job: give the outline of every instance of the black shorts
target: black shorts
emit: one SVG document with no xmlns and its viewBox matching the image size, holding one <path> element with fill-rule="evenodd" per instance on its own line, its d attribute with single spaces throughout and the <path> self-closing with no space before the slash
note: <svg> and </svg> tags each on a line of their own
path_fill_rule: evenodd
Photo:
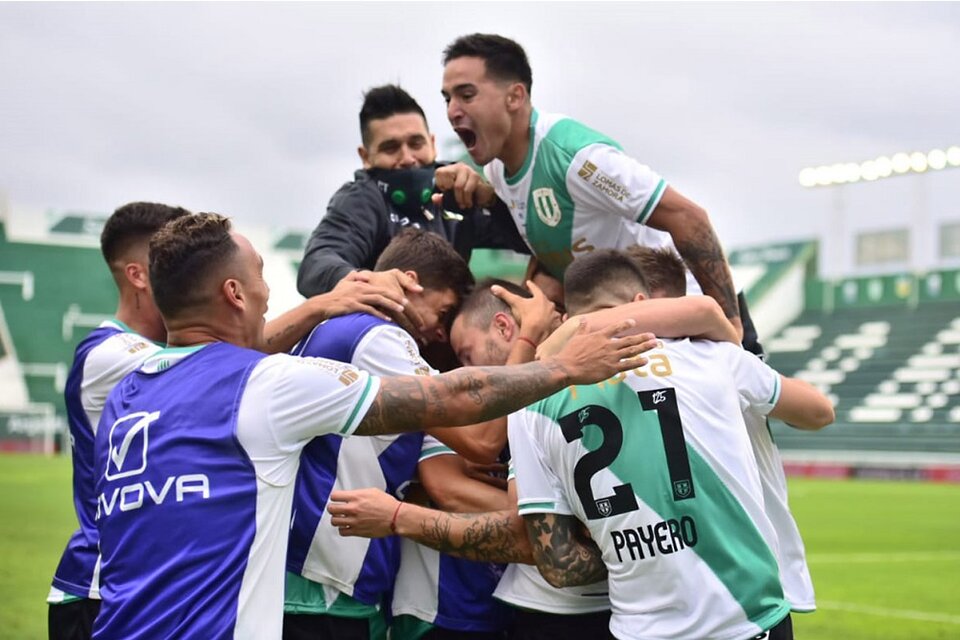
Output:
<svg viewBox="0 0 960 640">
<path fill-rule="evenodd" d="M 791 615 L 789 613 L 782 621 L 770 629 L 767 636 L 767 640 L 793 640 L 794 638 Z"/>
<path fill-rule="evenodd" d="M 503 640 L 507 637 L 505 631 L 461 631 L 434 627 L 423 636 L 420 640 Z"/>
<path fill-rule="evenodd" d="M 283 617 L 283 640 L 369 640 L 371 636 L 371 625 L 369 618 L 353 618 L 329 615 L 299 614 L 285 613 Z"/>
<path fill-rule="evenodd" d="M 102 603 L 99 599 L 84 599 L 61 604 L 50 604 L 48 612 L 48 634 L 49 640 L 87 640 L 91 638 L 93 625 Z"/>
<path fill-rule="evenodd" d="M 609 638 L 614 637 L 609 633 L 610 611 L 582 614 L 557 614 L 519 609 L 515 612 L 512 624 L 508 631 L 508 639 L 513 640 L 579 640 Z"/>
</svg>

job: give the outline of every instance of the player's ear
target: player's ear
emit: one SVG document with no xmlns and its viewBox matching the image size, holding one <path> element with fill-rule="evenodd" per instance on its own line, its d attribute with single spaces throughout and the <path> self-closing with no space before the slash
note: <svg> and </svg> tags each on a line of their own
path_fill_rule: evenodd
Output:
<svg viewBox="0 0 960 640">
<path fill-rule="evenodd" d="M 148 290 L 149 284 L 149 275 L 147 269 L 143 264 L 136 262 L 132 262 L 124 265 L 124 275 L 126 279 L 138 292 Z"/>
<path fill-rule="evenodd" d="M 239 280 L 232 278 L 227 278 L 221 286 L 221 291 L 226 301 L 230 306 L 241 310 L 245 306 L 246 300 L 242 285 Z"/>
<path fill-rule="evenodd" d="M 508 341 L 512 340 L 515 324 L 510 316 L 504 312 L 498 312 L 494 315 L 493 322 L 493 327 L 495 332 L 504 339 Z"/>
<path fill-rule="evenodd" d="M 366 148 L 360 145 L 357 150 L 363 166 L 366 169 L 372 168 L 369 162 L 369 155 Z"/>
<path fill-rule="evenodd" d="M 507 95 L 506 96 L 508 109 L 513 110 L 519 109 L 524 103 L 527 96 L 526 87 L 521 82 L 516 82 L 511 84 L 507 91 Z"/>
</svg>

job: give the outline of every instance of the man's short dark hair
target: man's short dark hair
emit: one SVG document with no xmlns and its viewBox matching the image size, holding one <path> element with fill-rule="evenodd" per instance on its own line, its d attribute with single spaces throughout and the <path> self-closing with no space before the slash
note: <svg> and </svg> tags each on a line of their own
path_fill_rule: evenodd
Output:
<svg viewBox="0 0 960 640">
<path fill-rule="evenodd" d="M 386 271 L 394 268 L 403 271 L 413 271 L 417 273 L 420 285 L 427 289 L 439 291 L 450 289 L 456 294 L 458 303 L 464 299 L 474 284 L 474 278 L 465 260 L 460 256 L 449 242 L 437 234 L 416 228 L 407 228 L 393 238 L 381 254 L 375 266 L 375 271 Z"/>
<path fill-rule="evenodd" d="M 185 209 L 152 202 L 132 202 L 118 208 L 107 220 L 102 230 L 100 238 L 101 251 L 105 260 L 111 267 L 127 253 L 135 244 L 147 242 L 153 234 L 170 221 L 185 216 L 192 215 Z"/>
<path fill-rule="evenodd" d="M 516 295 L 527 298 L 532 297 L 529 291 L 517 284 L 509 281 L 495 278 L 486 278 L 477 284 L 463 302 L 458 315 L 463 316 L 465 325 L 485 329 L 489 327 L 495 315 L 500 312 L 512 315 L 510 306 L 491 292 L 491 287 L 497 285 Z"/>
<path fill-rule="evenodd" d="M 397 85 L 389 84 L 370 89 L 364 95 L 364 100 L 359 116 L 361 136 L 364 147 L 368 146 L 370 142 L 369 122 L 373 120 L 385 119 L 394 115 L 414 113 L 421 115 L 426 125 L 426 117 L 421 107 L 407 92 Z"/>
<path fill-rule="evenodd" d="M 175 317 L 184 310 L 209 300 L 209 292 L 204 289 L 210 280 L 223 272 L 223 268 L 233 259 L 239 249 L 230 234 L 231 224 L 229 218 L 213 213 L 200 213 L 195 215 L 175 219 L 159 230 L 150 240 L 150 280 L 156 306 L 165 318 Z"/>
<path fill-rule="evenodd" d="M 599 249 L 588 253 L 584 256 L 575 260 L 566 269 L 564 280 L 564 291 L 566 307 L 571 314 L 576 314 L 599 299 L 612 299 L 622 303 L 629 302 L 639 292 L 648 295 L 649 289 L 643 274 L 633 259 L 624 252 L 610 249 Z"/>
<path fill-rule="evenodd" d="M 624 250 L 636 263 L 645 277 L 651 295 L 661 295 L 667 297 L 681 297 L 686 295 L 686 271 L 685 264 L 682 259 L 675 251 L 668 247 L 653 248 L 640 245 L 634 245 Z"/>
<path fill-rule="evenodd" d="M 487 75 L 498 81 L 521 82 L 530 94 L 532 86 L 532 71 L 525 51 L 517 42 L 499 35 L 476 33 L 459 37 L 444 50 L 443 65 L 448 64 L 451 60 L 463 57 L 476 57 L 484 60 Z"/>
</svg>

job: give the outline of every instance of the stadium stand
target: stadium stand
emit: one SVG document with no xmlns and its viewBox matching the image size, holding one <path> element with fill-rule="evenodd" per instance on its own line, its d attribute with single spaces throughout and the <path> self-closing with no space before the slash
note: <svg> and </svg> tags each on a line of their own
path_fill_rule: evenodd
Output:
<svg viewBox="0 0 960 640">
<path fill-rule="evenodd" d="M 116 300 L 109 274 L 103 267 L 94 228 L 98 234 L 104 218 L 91 224 L 81 215 L 70 214 L 56 219 L 47 231 L 37 234 L 35 225 L 28 225 L 23 231 L 24 240 L 10 240 L 6 221 L 0 221 L 0 312 L 5 355 L 2 376 L 4 390 L 0 397 L 0 449 L 33 449 L 50 447 L 51 432 L 62 430 L 62 391 L 74 346 L 86 329 L 111 313 Z"/>
<path fill-rule="evenodd" d="M 958 272 L 944 271 L 915 276 L 901 274 L 844 280 L 836 284 L 813 279 L 807 282 L 806 310 L 766 343 L 770 363 L 786 375 L 793 375 L 813 383 L 833 399 L 837 410 L 837 424 L 819 434 L 805 434 L 780 425 L 773 430 L 783 449 L 819 449 L 905 452 L 960 453 L 960 317 Z"/>
</svg>

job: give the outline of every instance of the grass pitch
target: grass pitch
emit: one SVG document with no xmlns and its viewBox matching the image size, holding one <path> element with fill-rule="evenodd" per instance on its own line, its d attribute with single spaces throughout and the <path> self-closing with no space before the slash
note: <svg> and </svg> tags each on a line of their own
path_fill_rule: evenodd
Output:
<svg viewBox="0 0 960 640">
<path fill-rule="evenodd" d="M 805 539 L 819 607 L 814 614 L 794 614 L 795 635 L 799 640 L 943 640 L 960 638 L 960 486 L 903 482 L 791 480 L 791 505 Z M 68 538 L 76 526 L 71 499 L 71 472 L 68 459 L 0 454 L 0 637 L 21 640 L 46 638 L 46 596 L 54 570 Z"/>
</svg>

